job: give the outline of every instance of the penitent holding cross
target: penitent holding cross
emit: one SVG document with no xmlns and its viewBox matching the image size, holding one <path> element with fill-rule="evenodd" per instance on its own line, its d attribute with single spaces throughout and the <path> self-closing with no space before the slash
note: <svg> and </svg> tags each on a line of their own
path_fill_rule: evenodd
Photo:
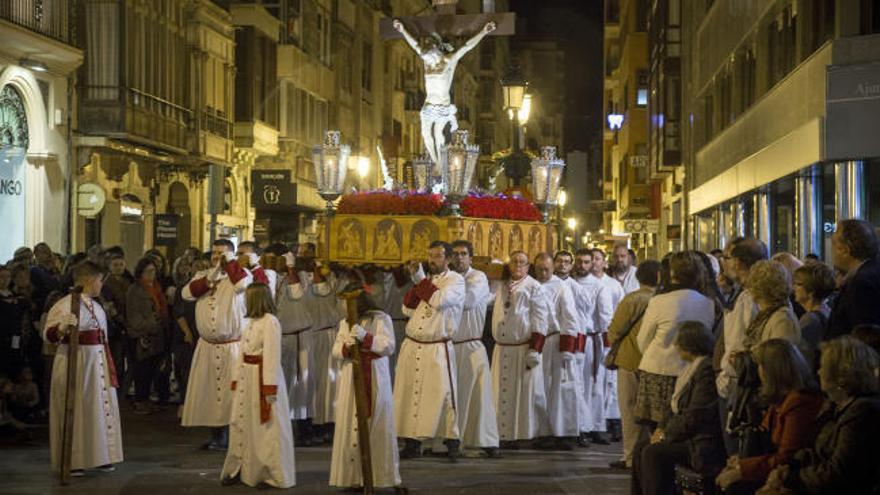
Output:
<svg viewBox="0 0 880 495">
<path fill-rule="evenodd" d="M 400 20 L 394 20 L 392 25 L 395 30 L 401 33 L 406 41 L 424 62 L 426 99 L 420 113 L 422 135 L 426 149 L 434 163 L 439 163 L 440 150 L 447 143 L 444 131 L 448 123 L 451 133 L 458 129 L 456 106 L 451 101 L 450 92 L 456 67 L 461 58 L 478 45 L 483 38 L 496 29 L 496 23 L 491 21 L 485 24 L 482 30 L 456 50 L 451 44 L 443 41 L 439 34 L 434 33 L 421 45 L 406 28 Z"/>
</svg>

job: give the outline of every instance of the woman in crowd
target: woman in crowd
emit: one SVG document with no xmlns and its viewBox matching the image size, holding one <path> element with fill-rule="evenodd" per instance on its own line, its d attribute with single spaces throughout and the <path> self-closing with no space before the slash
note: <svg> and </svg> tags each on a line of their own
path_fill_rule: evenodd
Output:
<svg viewBox="0 0 880 495">
<path fill-rule="evenodd" d="M 355 409 L 355 392 L 350 349 L 357 344 L 360 348 L 361 366 L 370 382 L 366 386 L 368 395 L 367 403 L 370 408 L 369 426 L 373 481 L 375 487 L 393 487 L 401 484 L 392 395 L 392 386 L 388 358 L 395 352 L 395 340 L 391 317 L 376 307 L 366 292 L 361 292 L 357 300 L 358 323 L 350 326 L 346 320 L 342 320 L 332 351 L 333 357 L 343 361 L 337 395 L 336 419 L 330 473 L 330 485 L 345 488 L 360 488 L 363 484 L 358 446 L 357 419 Z M 347 289 L 358 288 L 360 284 L 355 283 Z"/>
<path fill-rule="evenodd" d="M 678 358 L 686 364 L 677 377 L 670 402 L 671 406 L 671 415 L 661 422 L 651 436 L 650 444 L 642 449 L 633 471 L 633 483 L 646 495 L 675 493 L 674 480 L 675 464 L 686 466 L 700 473 L 713 476 L 719 471 L 723 464 L 725 454 L 721 437 L 721 428 L 717 393 L 711 357 L 715 341 L 704 322 L 688 321 L 682 323 L 675 336 L 675 348 Z"/>
<path fill-rule="evenodd" d="M 174 266 L 174 278 L 176 289 L 171 309 L 172 321 L 171 347 L 174 363 L 174 373 L 181 404 L 177 412 L 182 413 L 182 405 L 185 399 L 192 359 L 198 335 L 195 323 L 195 303 L 182 300 L 182 289 L 189 281 L 193 274 L 198 272 L 194 270 L 195 258 L 190 256 L 193 248 L 189 248 L 184 256 L 177 259 Z"/>
<path fill-rule="evenodd" d="M 708 275 L 703 261 L 693 250 L 673 254 L 669 260 L 669 282 L 664 288 L 665 292 L 652 297 L 645 311 L 637 338 L 639 349 L 643 354 L 639 366 L 639 381 L 635 412 L 635 416 L 643 424 L 651 426 L 664 422 L 670 414 L 670 403 L 677 378 L 686 366 L 673 344 L 683 321 L 697 321 L 711 329 L 714 323 L 715 303 L 699 291 L 705 284 Z"/>
<path fill-rule="evenodd" d="M 0 319 L 3 323 L 0 327 L 0 373 L 4 373 L 11 377 L 17 376 L 20 371 L 25 364 L 24 345 L 24 338 L 30 321 L 28 316 L 30 308 L 30 304 L 28 300 L 14 293 L 11 288 L 12 278 L 12 273 L 8 267 L 0 265 Z"/>
<path fill-rule="evenodd" d="M 831 310 L 826 301 L 835 289 L 834 271 L 827 265 L 819 261 L 809 261 L 794 271 L 793 280 L 794 296 L 796 301 L 804 308 L 805 312 L 799 321 L 801 332 L 802 342 L 801 347 L 808 362 L 817 369 L 818 365 L 818 347 L 824 336 Z"/>
<path fill-rule="evenodd" d="M 774 470 L 761 492 L 777 493 L 789 490 L 800 495 L 876 493 L 880 484 L 880 459 L 875 452 L 880 440 L 880 387 L 877 374 L 880 361 L 876 352 L 865 344 L 852 337 L 845 336 L 823 344 L 819 374 L 821 387 L 829 399 L 819 416 L 820 431 L 813 446 L 796 453 L 789 463 Z"/>
<path fill-rule="evenodd" d="M 139 414 L 148 414 L 156 411 L 149 405 L 151 386 L 155 383 L 161 396 L 163 391 L 160 382 L 160 366 L 164 358 L 165 342 L 169 320 L 169 312 L 164 293 L 157 279 L 157 266 L 152 258 L 144 257 L 138 263 L 134 271 L 135 281 L 129 288 L 126 297 L 126 322 L 129 336 L 136 339 L 136 345 L 134 371 L 135 393 L 135 412 Z M 167 400 L 167 396 L 159 398 Z"/>
<path fill-rule="evenodd" d="M 233 402 L 229 447 L 221 475 L 221 483 L 226 486 L 240 482 L 252 486 L 287 488 L 294 486 L 296 481 L 293 437 L 289 413 L 288 396 L 281 364 L 281 325 L 274 315 L 275 309 L 268 286 L 259 282 L 253 282 L 246 290 L 246 309 L 247 327 L 242 333 L 241 356 L 233 373 L 232 392 L 236 398 Z"/>
<path fill-rule="evenodd" d="M 764 484 L 769 474 L 775 467 L 787 463 L 794 453 L 812 443 L 815 433 L 815 420 L 823 400 L 813 377 L 812 368 L 793 344 L 783 339 L 772 339 L 757 346 L 752 352 L 761 382 L 761 397 L 769 406 L 761 425 L 763 431 L 769 432 L 774 451 L 761 455 L 743 458 L 731 457 L 725 469 L 717 478 L 717 483 L 727 494 L 744 494 L 753 493 Z"/>
<path fill-rule="evenodd" d="M 760 310 L 746 331 L 744 340 L 745 350 L 749 351 L 758 344 L 774 338 L 786 339 L 796 344 L 800 344 L 801 336 L 798 321 L 789 303 L 789 298 L 791 294 L 791 278 L 785 267 L 779 262 L 763 260 L 755 263 L 750 269 L 747 286 Z"/>
</svg>

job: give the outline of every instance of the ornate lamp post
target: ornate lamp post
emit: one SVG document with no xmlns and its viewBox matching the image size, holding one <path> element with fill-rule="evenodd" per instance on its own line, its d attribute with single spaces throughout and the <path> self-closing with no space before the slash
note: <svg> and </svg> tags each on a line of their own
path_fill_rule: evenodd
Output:
<svg viewBox="0 0 880 495">
<path fill-rule="evenodd" d="M 549 213 L 556 207 L 560 191 L 559 186 L 565 162 L 556 156 L 556 148 L 552 146 L 544 146 L 542 150 L 542 155 L 531 160 L 531 165 L 533 200 L 541 209 L 545 224 L 549 221 Z"/>
<path fill-rule="evenodd" d="M 417 157 L 412 160 L 413 176 L 416 190 L 420 192 L 430 192 L 434 182 L 432 177 L 434 165 L 433 161 L 427 153 L 426 153 Z"/>
<path fill-rule="evenodd" d="M 511 116 L 513 123 L 513 137 L 512 141 L 511 154 L 501 159 L 502 165 L 508 178 L 512 180 L 515 186 L 519 186 L 521 181 L 529 173 L 529 158 L 522 150 L 520 144 L 521 123 L 520 118 L 520 111 L 523 107 L 528 84 L 518 65 L 511 65 L 500 80 L 503 92 L 504 106 Z M 529 109 L 532 103 L 529 102 Z"/>
<path fill-rule="evenodd" d="M 327 214 L 331 216 L 334 208 L 333 202 L 342 194 L 351 150 L 349 145 L 340 144 L 340 131 L 327 131 L 323 145 L 313 146 L 313 160 L 316 176 L 317 188 L 320 196 L 327 201 Z"/>
<path fill-rule="evenodd" d="M 324 218 L 325 227 L 324 232 L 325 246 L 323 255 L 325 260 L 329 265 L 330 252 L 331 218 L 334 212 L 334 201 L 342 195 L 351 150 L 349 145 L 340 144 L 340 131 L 327 131 L 323 144 L 313 147 L 313 162 L 315 169 L 318 194 L 326 201 L 326 210 Z"/>
<path fill-rule="evenodd" d="M 441 169 L 446 190 L 446 196 L 452 216 L 460 216 L 459 202 L 468 194 L 481 148 L 477 145 L 468 144 L 468 130 L 457 130 L 453 135 L 452 142 L 441 151 Z"/>
</svg>

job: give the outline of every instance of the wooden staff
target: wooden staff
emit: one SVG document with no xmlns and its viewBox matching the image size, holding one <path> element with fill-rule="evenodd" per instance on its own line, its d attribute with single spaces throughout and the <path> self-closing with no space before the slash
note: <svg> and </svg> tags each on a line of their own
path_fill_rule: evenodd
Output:
<svg viewBox="0 0 880 495">
<path fill-rule="evenodd" d="M 358 440 L 361 459 L 361 466 L 363 486 L 363 494 L 372 495 L 374 491 L 371 456 L 369 425 L 369 415 L 364 374 L 361 366 L 362 360 L 359 342 L 349 348 L 352 364 L 353 381 L 355 392 L 356 416 L 358 428 Z M 362 290 L 353 290 L 341 293 L 340 297 L 346 301 L 347 316 L 346 320 L 350 330 L 358 322 L 357 299 Z"/>
<path fill-rule="evenodd" d="M 71 294 L 71 313 L 77 318 L 77 323 L 70 331 L 68 335 L 68 343 L 67 366 L 65 394 L 65 404 L 63 420 L 61 458 L 61 484 L 66 486 L 70 483 L 74 428 L 74 419 L 77 388 L 78 355 L 79 339 L 79 323 L 81 294 L 82 288 L 76 287 Z"/>
</svg>

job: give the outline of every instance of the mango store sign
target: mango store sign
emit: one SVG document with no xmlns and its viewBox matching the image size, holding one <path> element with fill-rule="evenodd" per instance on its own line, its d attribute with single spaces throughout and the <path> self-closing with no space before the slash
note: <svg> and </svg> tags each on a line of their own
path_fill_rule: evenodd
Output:
<svg viewBox="0 0 880 495">
<path fill-rule="evenodd" d="M 25 244 L 25 173 L 26 163 L 24 159 L 24 153 L 15 148 L 0 148 L 0 216 L 3 220 L 3 235 L 0 239 L 0 263 L 4 263 L 13 257 L 14 250 Z"/>
</svg>

